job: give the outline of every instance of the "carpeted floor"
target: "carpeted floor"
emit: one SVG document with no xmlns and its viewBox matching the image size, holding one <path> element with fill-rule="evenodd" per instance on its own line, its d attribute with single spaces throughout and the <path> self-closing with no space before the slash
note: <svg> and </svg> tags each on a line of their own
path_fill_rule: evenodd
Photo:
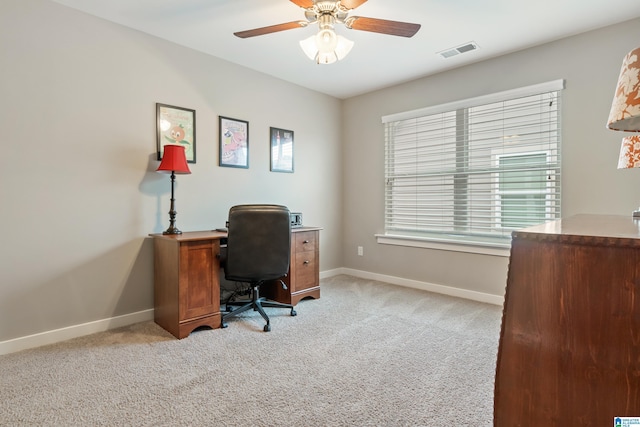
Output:
<svg viewBox="0 0 640 427">
<path fill-rule="evenodd" d="M 228 329 L 200 330 L 178 341 L 152 321 L 0 357 L 0 426 L 451 426 L 492 426 L 493 388 L 502 307 L 469 301 L 342 275 L 322 280 L 320 300 L 302 300 L 297 307 L 298 316 L 290 318 L 288 310 L 269 309 L 273 331 L 264 334 L 262 320 L 257 312 L 248 312 L 244 318 L 230 320 Z"/>
</svg>

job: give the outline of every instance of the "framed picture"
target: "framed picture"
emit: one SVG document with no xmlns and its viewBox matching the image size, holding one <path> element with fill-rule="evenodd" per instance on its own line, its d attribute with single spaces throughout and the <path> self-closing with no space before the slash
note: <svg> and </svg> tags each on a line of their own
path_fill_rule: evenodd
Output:
<svg viewBox="0 0 640 427">
<path fill-rule="evenodd" d="M 270 170 L 276 172 L 287 172 L 291 173 L 294 171 L 293 162 L 293 155 L 294 131 L 271 127 L 270 128 Z"/>
<path fill-rule="evenodd" d="M 185 152 L 188 163 L 196 163 L 196 125 L 195 110 L 189 109 L 158 103 L 156 103 L 157 129 L 157 160 L 161 161 L 164 151 L 164 146 L 168 144 L 181 145 L 185 147 Z"/>
<path fill-rule="evenodd" d="M 219 116 L 219 165 L 224 167 L 249 168 L 249 123 L 246 121 Z"/>
</svg>

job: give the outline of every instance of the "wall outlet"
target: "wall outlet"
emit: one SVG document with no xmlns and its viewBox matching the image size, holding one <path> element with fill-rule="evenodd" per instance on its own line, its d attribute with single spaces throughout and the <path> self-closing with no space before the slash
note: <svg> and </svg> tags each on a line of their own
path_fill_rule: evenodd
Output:
<svg viewBox="0 0 640 427">
<path fill-rule="evenodd" d="M 357 248 L 357 252 L 358 256 L 363 256 L 363 248 L 362 246 L 358 246 Z"/>
</svg>

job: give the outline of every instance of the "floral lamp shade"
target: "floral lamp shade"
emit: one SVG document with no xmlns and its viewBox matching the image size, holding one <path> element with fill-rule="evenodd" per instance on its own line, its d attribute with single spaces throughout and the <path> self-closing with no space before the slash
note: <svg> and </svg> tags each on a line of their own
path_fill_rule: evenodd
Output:
<svg viewBox="0 0 640 427">
<path fill-rule="evenodd" d="M 626 55 L 623 61 L 607 123 L 608 128 L 617 131 L 636 132 L 623 138 L 618 164 L 618 169 L 635 168 L 640 166 L 640 47 L 633 50 Z M 640 221 L 640 207 L 631 213 L 634 220 Z"/>
<path fill-rule="evenodd" d="M 640 134 L 636 135 L 623 138 L 621 147 L 619 160 L 618 165 L 618 169 L 635 168 L 640 166 Z"/>
<path fill-rule="evenodd" d="M 640 132 L 640 47 L 628 53 L 624 59 L 620 73 L 617 86 L 607 124 L 608 129 L 623 131 L 633 131 Z"/>
</svg>

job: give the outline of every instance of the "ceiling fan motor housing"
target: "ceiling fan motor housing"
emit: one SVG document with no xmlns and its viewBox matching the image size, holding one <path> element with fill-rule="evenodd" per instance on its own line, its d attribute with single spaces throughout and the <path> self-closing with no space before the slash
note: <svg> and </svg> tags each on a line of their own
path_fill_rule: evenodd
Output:
<svg viewBox="0 0 640 427">
<path fill-rule="evenodd" d="M 347 18 L 348 10 L 342 5 L 340 1 L 335 1 L 319 0 L 314 2 L 313 6 L 305 10 L 305 18 L 311 23 L 320 22 L 320 26 L 322 29 L 322 23 L 326 24 L 329 16 L 331 19 L 331 26 L 336 22 L 342 22 Z"/>
<path fill-rule="evenodd" d="M 320 30 L 332 29 L 334 25 L 335 21 L 335 19 L 333 15 L 329 14 L 324 14 L 319 17 L 318 22 L 318 23 Z"/>
<path fill-rule="evenodd" d="M 320 14 L 327 13 L 331 13 L 338 10 L 340 6 L 340 1 L 332 1 L 320 0 L 315 2 L 314 9 L 316 9 Z"/>
</svg>

